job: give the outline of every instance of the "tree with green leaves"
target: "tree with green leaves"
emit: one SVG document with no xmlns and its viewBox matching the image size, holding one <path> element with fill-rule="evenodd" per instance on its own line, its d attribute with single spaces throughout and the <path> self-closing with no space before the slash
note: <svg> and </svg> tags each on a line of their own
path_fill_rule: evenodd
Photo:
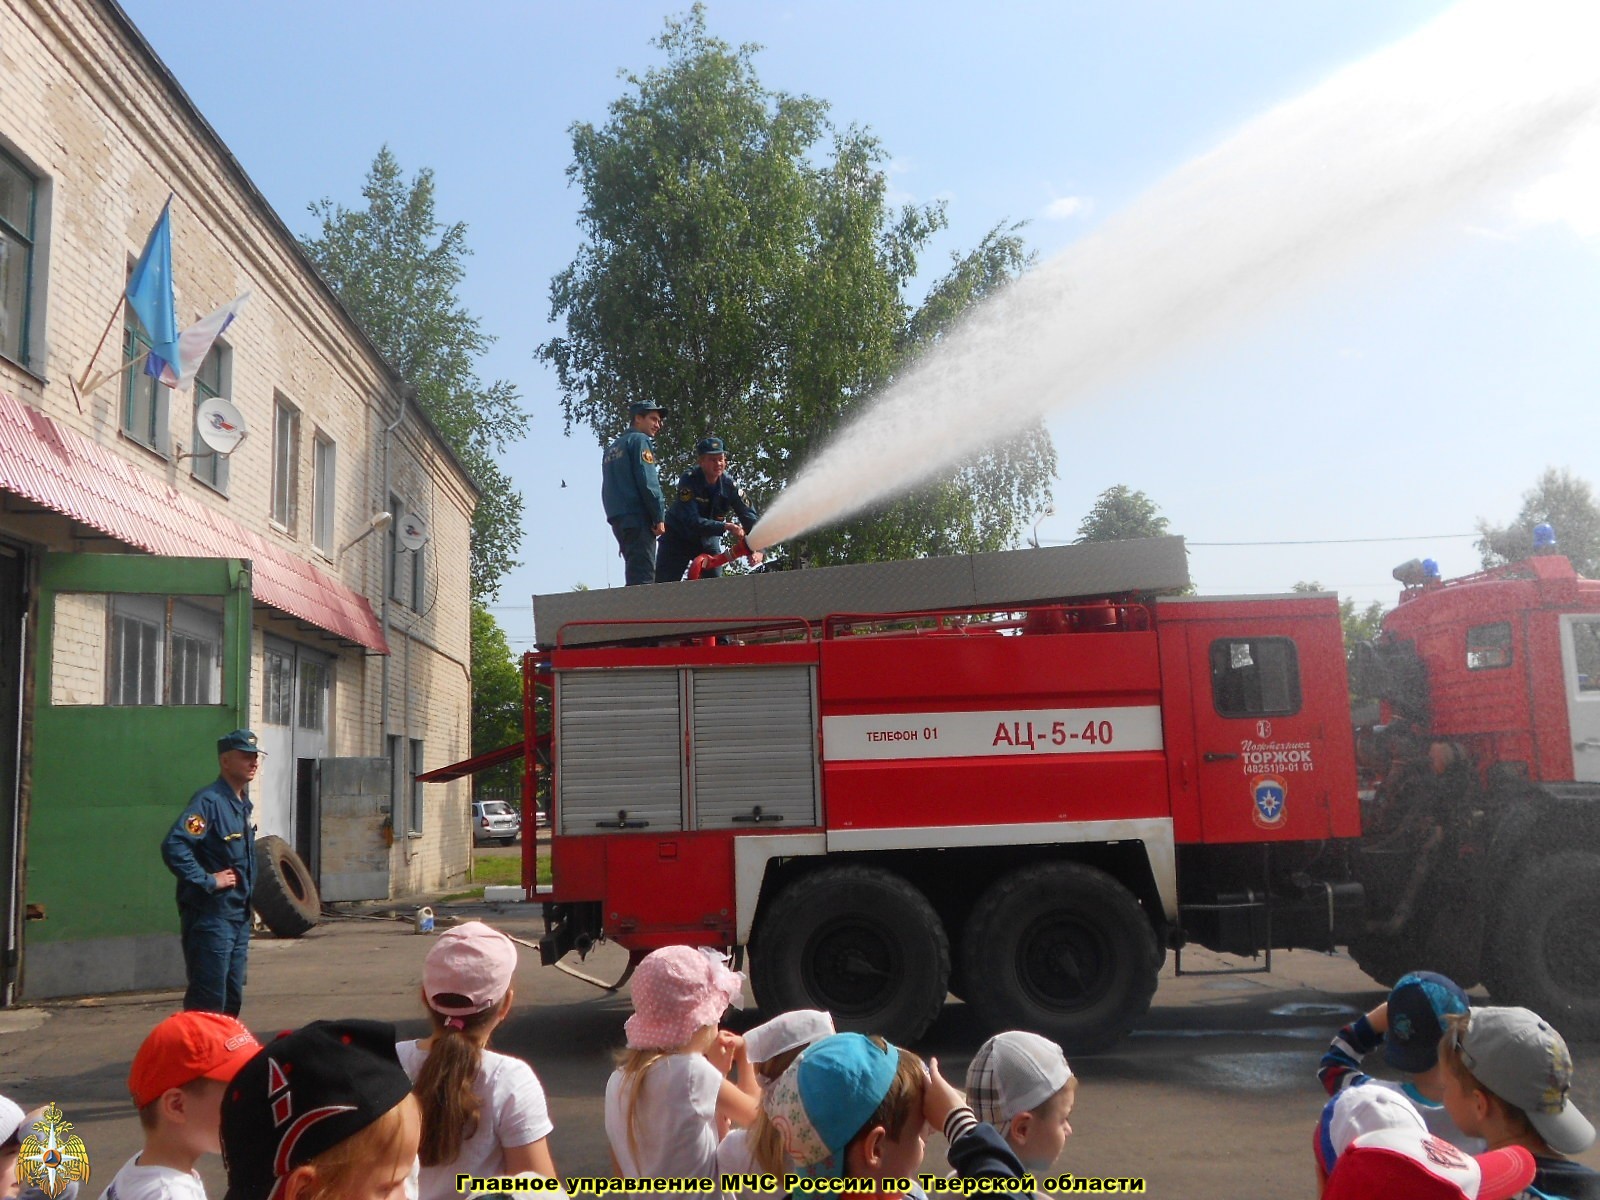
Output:
<svg viewBox="0 0 1600 1200">
<path fill-rule="evenodd" d="M 1493 567 L 1530 557 L 1534 548 L 1533 527 L 1548 522 L 1555 530 L 1558 551 L 1567 556 L 1579 574 L 1590 579 L 1600 577 L 1600 512 L 1590 484 L 1564 468 L 1549 467 L 1540 475 L 1533 488 L 1524 493 L 1523 504 L 1516 518 L 1507 526 L 1494 526 L 1481 517 L 1477 525 L 1480 538 L 1475 544 L 1484 567 Z"/>
<path fill-rule="evenodd" d="M 693 465 L 693 442 L 712 432 L 729 442 L 731 471 L 759 507 L 771 500 L 826 441 L 919 351 L 936 342 L 959 314 L 1015 277 L 1030 261 L 1017 226 L 1001 222 L 970 253 L 954 255 L 950 269 L 915 308 L 904 298 L 922 251 L 947 221 L 942 203 L 890 206 L 879 139 L 861 127 L 835 128 L 821 99 L 768 90 L 754 70 L 755 45 L 733 48 L 709 34 L 699 4 L 655 39 L 666 64 L 632 76 L 603 125 L 575 123 L 569 179 L 581 189 L 583 241 L 572 263 L 551 281 L 552 316 L 566 328 L 537 353 L 557 371 L 568 428 L 583 423 L 604 446 L 626 426 L 629 402 L 652 399 L 669 410 L 660 443 L 666 478 Z M 789 544 L 789 557 L 816 565 L 1004 547 L 1047 501 L 1056 458 L 1048 434 L 1038 425 L 997 448 L 975 449 L 963 469 L 915 494 Z"/>
<path fill-rule="evenodd" d="M 1160 512 L 1159 506 L 1144 493 L 1120 484 L 1111 487 L 1100 493 L 1090 511 L 1080 524 L 1075 542 L 1082 543 L 1111 541 L 1162 536 L 1167 533 L 1169 522 Z"/>
<path fill-rule="evenodd" d="M 408 183 L 396 158 L 386 146 L 377 153 L 362 189 L 365 206 L 350 210 L 325 198 L 308 206 L 321 225 L 317 235 L 301 239 L 304 248 L 344 304 L 398 374 L 417 388 L 417 401 L 482 489 L 473 521 L 471 544 L 471 586 L 474 599 L 485 604 L 496 597 L 503 575 L 514 566 L 521 534 L 522 498 L 493 456 L 521 437 L 527 421 L 516 387 L 506 379 L 483 384 L 473 365 L 494 340 L 456 298 L 468 249 L 465 223 L 442 224 L 436 216 L 433 171 L 423 168 Z"/>
<path fill-rule="evenodd" d="M 472 752 L 475 756 L 519 741 L 523 738 L 523 701 L 521 671 L 505 635 L 488 609 L 478 602 L 472 602 L 471 615 Z M 520 764 L 507 764 L 478 774 L 474 779 L 474 788 L 516 788 L 521 772 Z"/>
</svg>

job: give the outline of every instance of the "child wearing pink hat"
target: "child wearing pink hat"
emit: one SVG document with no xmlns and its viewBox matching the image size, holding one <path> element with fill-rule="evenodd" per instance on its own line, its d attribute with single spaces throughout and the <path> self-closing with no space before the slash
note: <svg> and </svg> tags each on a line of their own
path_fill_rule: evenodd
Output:
<svg viewBox="0 0 1600 1200">
<path fill-rule="evenodd" d="M 398 1059 L 412 1080 L 422 1111 L 418 1200 L 438 1200 L 456 1196 L 455 1175 L 495 1176 L 531 1172 L 556 1176 L 547 1140 L 553 1128 L 543 1088 L 532 1069 L 522 1060 L 487 1049 L 491 1034 L 509 1014 L 513 998 L 512 979 L 517 962 L 516 946 L 507 935 L 482 922 L 468 921 L 441 934 L 425 959 L 421 995 L 434 1027 L 431 1037 L 397 1044 Z"/>
<path fill-rule="evenodd" d="M 742 1038 L 717 1028 L 723 1013 L 742 995 L 743 975 L 728 968 L 714 951 L 672 945 L 646 955 L 635 971 L 631 989 L 635 1012 L 626 1022 L 627 1045 L 606 1085 L 605 1128 L 618 1175 L 629 1178 L 716 1177 L 720 1121 L 746 1127 L 757 1114 L 760 1090 Z M 731 1068 L 737 1068 L 737 1084 L 727 1078 Z"/>
</svg>

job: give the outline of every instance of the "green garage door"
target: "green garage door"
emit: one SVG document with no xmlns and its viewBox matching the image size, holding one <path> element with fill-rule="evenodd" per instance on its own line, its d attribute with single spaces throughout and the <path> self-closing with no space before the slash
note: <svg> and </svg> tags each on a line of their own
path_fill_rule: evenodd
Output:
<svg viewBox="0 0 1600 1200">
<path fill-rule="evenodd" d="M 160 859 L 160 842 L 191 793 L 217 776 L 215 740 L 225 732 L 248 724 L 252 608 L 249 565 L 239 560 L 81 554 L 45 556 L 42 566 L 33 712 L 33 750 L 25 852 L 25 896 L 32 916 L 25 928 L 20 990 L 26 999 L 180 986 L 184 979 L 173 878 Z"/>
</svg>

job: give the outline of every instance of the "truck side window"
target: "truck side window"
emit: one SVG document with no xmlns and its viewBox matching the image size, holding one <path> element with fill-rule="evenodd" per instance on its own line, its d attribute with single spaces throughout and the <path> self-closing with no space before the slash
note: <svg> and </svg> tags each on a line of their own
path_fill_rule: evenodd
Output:
<svg viewBox="0 0 1600 1200">
<path fill-rule="evenodd" d="M 1600 691 L 1600 621 L 1590 620 L 1574 620 L 1571 626 L 1573 636 L 1577 673 L 1577 689 L 1581 693 Z"/>
<path fill-rule="evenodd" d="M 1467 634 L 1467 668 L 1472 671 L 1500 668 L 1508 666 L 1512 663 L 1512 642 L 1511 627 L 1508 621 L 1468 628 Z"/>
<path fill-rule="evenodd" d="M 1269 637 L 1249 639 L 1220 639 L 1211 644 L 1210 657 L 1214 702 L 1218 714 L 1224 717 L 1239 718 L 1293 714 L 1301 708 L 1301 696 L 1296 647 L 1290 638 Z"/>
</svg>

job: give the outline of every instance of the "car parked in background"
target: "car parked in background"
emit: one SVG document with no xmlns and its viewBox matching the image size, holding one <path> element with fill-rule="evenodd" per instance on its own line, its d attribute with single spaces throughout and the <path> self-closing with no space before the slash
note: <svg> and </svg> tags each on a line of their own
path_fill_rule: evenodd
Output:
<svg viewBox="0 0 1600 1200">
<path fill-rule="evenodd" d="M 479 845 L 495 842 L 505 846 L 515 842 L 521 833 L 522 823 L 521 817 L 514 806 L 503 800 L 473 801 L 473 826 L 474 842 Z"/>
</svg>

